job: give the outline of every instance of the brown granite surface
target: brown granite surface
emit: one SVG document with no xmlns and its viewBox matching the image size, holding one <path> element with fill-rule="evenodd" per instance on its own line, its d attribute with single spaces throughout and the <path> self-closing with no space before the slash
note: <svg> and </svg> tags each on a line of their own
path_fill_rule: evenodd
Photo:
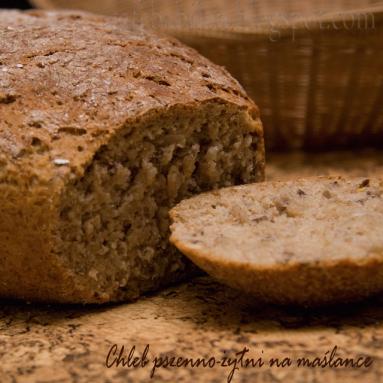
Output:
<svg viewBox="0 0 383 383">
<path fill-rule="evenodd" d="M 232 358 L 246 346 L 249 350 L 244 359 L 261 357 L 265 364 L 261 367 L 238 367 L 231 382 L 296 382 L 301 383 L 330 382 L 381 382 L 383 374 L 383 296 L 351 305 L 311 310 L 260 306 L 250 298 L 216 283 L 208 277 L 204 276 L 186 283 L 146 297 L 134 303 L 99 307 L 33 305 L 3 300 L 0 310 L 0 382 L 57 382 L 227 382 L 233 366 L 222 367 L 219 363 L 225 355 Z M 291 178 L 299 175 L 348 173 L 364 175 L 379 174 L 383 169 L 383 157 L 378 153 L 366 152 L 303 156 L 302 154 L 270 156 L 269 179 Z M 372 364 L 369 368 L 297 367 L 297 359 L 303 357 L 313 359 L 333 350 L 337 345 L 337 357 L 347 358 L 372 357 Z M 125 357 L 135 345 L 135 356 L 140 356 L 149 343 L 148 364 L 144 367 L 105 367 L 106 357 L 113 344 L 125 347 Z M 160 367 L 155 370 L 154 378 L 150 378 L 154 358 L 166 357 L 215 358 L 215 367 Z M 269 358 L 291 358 L 292 365 L 283 367 L 268 366 Z"/>
</svg>

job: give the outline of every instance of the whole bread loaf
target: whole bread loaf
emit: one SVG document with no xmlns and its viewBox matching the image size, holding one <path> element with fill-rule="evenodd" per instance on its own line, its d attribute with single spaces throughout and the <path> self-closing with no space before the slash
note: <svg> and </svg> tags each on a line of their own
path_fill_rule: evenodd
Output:
<svg viewBox="0 0 383 383">
<path fill-rule="evenodd" d="M 35 300 L 65 302 L 104 302 L 135 298 L 143 292 L 171 282 L 187 272 L 185 258 L 168 245 L 168 209 L 182 199 L 195 193 L 228 185 L 262 180 L 264 176 L 264 154 L 263 133 L 258 110 L 237 82 L 222 68 L 215 65 L 175 40 L 148 33 L 123 18 L 111 18 L 76 12 L 34 12 L 1 11 L 0 19 L 0 296 Z"/>
<path fill-rule="evenodd" d="M 179 249 L 204 270 L 224 283 L 254 295 L 257 299 L 273 303 L 311 305 L 350 301 L 368 296 L 383 290 L 383 180 L 376 178 L 314 177 L 282 182 L 268 182 L 227 188 L 202 194 L 184 201 L 170 211 L 173 220 L 171 240 Z"/>
</svg>

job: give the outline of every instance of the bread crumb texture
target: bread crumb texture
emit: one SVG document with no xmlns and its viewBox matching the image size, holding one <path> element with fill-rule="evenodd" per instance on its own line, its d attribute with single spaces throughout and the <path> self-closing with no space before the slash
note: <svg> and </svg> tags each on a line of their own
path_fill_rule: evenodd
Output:
<svg viewBox="0 0 383 383">
<path fill-rule="evenodd" d="M 284 182 L 272 182 L 228 188 L 204 194 L 184 201 L 170 212 L 173 220 L 171 241 L 201 267 L 225 283 L 254 294 L 261 299 L 279 303 L 317 304 L 359 298 L 383 289 L 383 183 L 380 179 L 329 177 L 314 177 Z"/>
<path fill-rule="evenodd" d="M 124 18 L 112 18 L 77 12 L 1 11 L 0 16 L 0 253 L 0 295 L 35 300 L 70 302 L 101 302 L 135 298 L 144 292 L 178 279 L 189 272 L 184 258 L 168 245 L 169 228 L 168 209 L 182 199 L 202 191 L 229 185 L 263 180 L 264 174 L 263 132 L 258 110 L 237 82 L 226 71 L 175 40 L 145 32 Z"/>
</svg>

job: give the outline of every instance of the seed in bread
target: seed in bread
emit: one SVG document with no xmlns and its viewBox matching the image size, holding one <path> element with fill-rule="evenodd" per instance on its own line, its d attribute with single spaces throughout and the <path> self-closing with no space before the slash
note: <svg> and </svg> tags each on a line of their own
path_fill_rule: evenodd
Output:
<svg viewBox="0 0 383 383">
<path fill-rule="evenodd" d="M 224 69 L 213 64 L 193 50 L 172 39 L 148 33 L 123 18 L 106 17 L 77 12 L 1 11 L 0 19 L 0 296 L 45 301 L 95 303 L 132 299 L 144 292 L 172 282 L 189 273 L 186 259 L 168 245 L 169 226 L 168 209 L 187 196 L 226 185 L 262 180 L 264 169 L 263 133 L 258 110 L 237 82 Z"/>
<path fill-rule="evenodd" d="M 270 182 L 226 188 L 197 196 L 183 201 L 171 210 L 172 226 L 171 242 L 201 268 L 224 283 L 252 294 L 262 300 L 275 303 L 313 305 L 358 299 L 383 290 L 383 182 L 377 179 L 330 177 L 314 177 L 294 181 Z"/>
</svg>

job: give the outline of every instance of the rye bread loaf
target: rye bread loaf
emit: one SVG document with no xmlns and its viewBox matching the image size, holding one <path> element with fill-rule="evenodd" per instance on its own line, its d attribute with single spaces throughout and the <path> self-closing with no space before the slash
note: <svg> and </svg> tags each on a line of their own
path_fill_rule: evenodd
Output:
<svg viewBox="0 0 383 383">
<path fill-rule="evenodd" d="M 226 188 L 202 194 L 182 202 L 169 212 L 174 222 L 171 227 L 171 242 L 201 268 L 224 283 L 252 294 L 262 300 L 273 303 L 313 305 L 347 301 L 364 297 L 383 290 L 383 181 L 379 179 L 328 177 L 314 177 L 294 181 L 270 182 Z"/>
<path fill-rule="evenodd" d="M 184 198 L 199 192 L 227 185 L 263 180 L 264 167 L 263 133 L 258 110 L 237 82 L 226 71 L 175 40 L 148 33 L 123 18 L 111 18 L 76 12 L 34 12 L 1 11 L 0 19 L 0 296 L 35 300 L 65 302 L 101 302 L 133 299 L 143 292 L 173 281 L 185 273 L 185 258 L 168 245 L 169 226 L 168 209 Z"/>
</svg>

